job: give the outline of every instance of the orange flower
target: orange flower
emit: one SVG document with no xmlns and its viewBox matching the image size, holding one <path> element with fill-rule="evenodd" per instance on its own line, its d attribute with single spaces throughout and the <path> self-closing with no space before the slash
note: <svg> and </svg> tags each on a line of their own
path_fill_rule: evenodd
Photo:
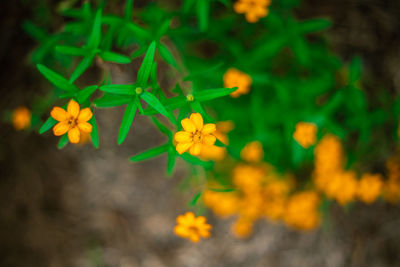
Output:
<svg viewBox="0 0 400 267">
<path fill-rule="evenodd" d="M 293 137 L 302 147 L 307 148 L 315 144 L 316 140 L 317 126 L 313 123 L 303 122 L 299 122 L 298 124 L 297 122 L 295 133 L 294 131 Z"/>
<path fill-rule="evenodd" d="M 28 129 L 31 123 L 31 112 L 25 107 L 22 106 L 17 108 L 12 112 L 12 123 L 15 129 L 19 131 L 19 130 Z"/>
<path fill-rule="evenodd" d="M 252 80 L 250 76 L 234 68 L 229 68 L 226 72 L 223 77 L 223 79 L 224 87 L 229 88 L 238 87 L 238 89 L 230 94 L 232 97 L 236 98 L 243 94 L 245 94 L 249 93 Z"/>
<path fill-rule="evenodd" d="M 359 186 L 357 192 L 359 199 L 368 204 L 372 203 L 378 198 L 381 193 L 383 185 L 381 175 L 377 174 L 372 174 L 366 173 L 368 174 L 364 174 L 359 182 Z"/>
<path fill-rule="evenodd" d="M 92 112 L 89 108 L 85 108 L 81 110 L 79 105 L 75 100 L 70 100 L 67 107 L 67 111 L 59 107 L 54 107 L 50 114 L 55 120 L 59 121 L 53 128 L 53 132 L 55 136 L 59 136 L 63 135 L 68 132 L 68 138 L 71 143 L 78 143 L 81 138 L 81 131 L 83 132 L 90 133 L 92 130 L 92 125 L 87 122 L 93 116 Z"/>
<path fill-rule="evenodd" d="M 203 216 L 195 217 L 194 212 L 187 212 L 183 215 L 179 215 L 176 220 L 178 225 L 175 226 L 174 230 L 175 234 L 181 237 L 189 239 L 193 242 L 199 242 L 201 237 L 206 238 L 210 237 L 210 231 L 212 227 L 211 225 L 206 223 L 206 218 Z"/>
<path fill-rule="evenodd" d="M 181 124 L 184 130 L 178 132 L 174 134 L 174 139 L 177 143 L 176 147 L 176 151 L 181 154 L 188 150 L 191 155 L 199 156 L 203 149 L 208 149 L 215 144 L 216 138 L 213 134 L 216 130 L 216 124 L 207 124 L 203 125 L 203 120 L 202 116 L 198 113 L 194 113 L 190 115 L 190 119 L 186 118 L 181 121 Z"/>
<path fill-rule="evenodd" d="M 259 162 L 263 159 L 264 155 L 262 144 L 258 141 L 255 141 L 248 143 L 242 150 L 240 154 L 242 159 L 243 159 L 249 162 Z"/>
<path fill-rule="evenodd" d="M 238 0 L 234 5 L 234 9 L 236 13 L 242 14 L 244 13 L 247 21 L 251 23 L 256 23 L 259 19 L 267 16 L 269 12 L 268 6 L 271 4 L 271 0 Z"/>
<path fill-rule="evenodd" d="M 295 228 L 303 230 L 311 230 L 315 228 L 319 225 L 320 221 L 320 216 L 318 208 L 320 201 L 319 197 L 317 193 L 313 191 L 302 191 L 304 192 L 299 192 L 291 196 L 288 202 L 284 218 L 286 224 Z"/>
</svg>

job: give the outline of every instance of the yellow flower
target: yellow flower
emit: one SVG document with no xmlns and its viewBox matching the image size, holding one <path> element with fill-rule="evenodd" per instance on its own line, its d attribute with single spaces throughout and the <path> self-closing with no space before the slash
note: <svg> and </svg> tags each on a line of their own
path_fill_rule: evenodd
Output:
<svg viewBox="0 0 400 267">
<path fill-rule="evenodd" d="M 205 205 L 211 209 L 217 215 L 221 217 L 228 217 L 232 215 L 237 212 L 238 208 L 239 200 L 236 194 L 235 193 L 225 192 L 215 192 L 210 190 L 206 190 L 203 195 L 203 200 Z"/>
<path fill-rule="evenodd" d="M 234 5 L 234 11 L 240 14 L 244 13 L 247 21 L 251 23 L 256 23 L 259 19 L 267 16 L 269 12 L 268 6 L 271 4 L 271 0 L 238 0 Z"/>
<path fill-rule="evenodd" d="M 85 108 L 81 110 L 79 105 L 75 100 L 70 100 L 67 107 L 67 111 L 59 107 L 54 107 L 50 114 L 55 120 L 59 121 L 53 128 L 53 132 L 55 136 L 59 136 L 63 135 L 68 132 L 68 138 L 71 143 L 78 143 L 81 138 L 81 131 L 89 134 L 92 130 L 92 125 L 88 121 L 93 116 L 92 112 L 89 108 Z"/>
<path fill-rule="evenodd" d="M 339 204 L 344 205 L 354 200 L 357 192 L 358 182 L 356 178 L 356 174 L 352 171 L 344 171 L 342 172 L 338 172 L 334 174 L 330 178 L 331 180 L 326 184 L 325 188 L 325 192 L 329 198 L 333 198 L 337 200 Z"/>
<path fill-rule="evenodd" d="M 264 178 L 265 176 L 265 170 L 259 167 L 248 165 L 240 164 L 235 167 L 233 171 L 233 184 L 240 188 L 243 192 L 248 193 L 252 193 L 260 189 Z"/>
<path fill-rule="evenodd" d="M 265 202 L 264 207 L 264 215 L 269 219 L 272 221 L 276 221 L 282 218 L 285 213 L 287 200 L 285 197 L 274 197 L 276 198 L 272 198 Z"/>
<path fill-rule="evenodd" d="M 193 242 L 199 242 L 201 237 L 206 238 L 210 237 L 210 231 L 212 227 L 211 225 L 206 223 L 206 217 L 202 216 L 195 217 L 194 212 L 187 212 L 183 215 L 179 215 L 176 220 L 178 224 L 174 228 L 175 234 L 181 237 L 189 239 Z"/>
<path fill-rule="evenodd" d="M 293 195 L 289 198 L 284 216 L 284 220 L 286 224 L 295 228 L 303 230 L 310 230 L 315 228 L 319 225 L 320 221 L 320 215 L 318 209 L 320 199 L 317 193 L 313 191 L 303 191 L 305 192 L 300 192 Z"/>
<path fill-rule="evenodd" d="M 384 185 L 384 189 L 383 194 L 384 199 L 391 203 L 397 203 L 400 199 L 400 182 L 397 180 L 393 179 L 389 179 Z"/>
<path fill-rule="evenodd" d="M 232 226 L 231 228 L 231 232 L 238 238 L 246 238 L 250 236 L 252 232 L 253 228 L 253 221 L 246 218 L 240 217 Z"/>
<path fill-rule="evenodd" d="M 242 150 L 240 154 L 242 159 L 247 161 L 250 162 L 259 162 L 263 159 L 264 155 L 264 153 L 262 145 L 259 141 L 254 141 L 249 143 L 242 149 Z"/>
<path fill-rule="evenodd" d="M 17 108 L 12 112 L 12 123 L 15 129 L 19 131 L 19 130 L 28 129 L 31 123 L 31 113 L 28 108 L 22 106 Z"/>
<path fill-rule="evenodd" d="M 196 156 L 200 155 L 203 149 L 208 149 L 215 144 L 216 138 L 213 134 L 216 130 L 216 124 L 207 124 L 203 125 L 203 120 L 202 116 L 198 113 L 194 113 L 190 115 L 190 119 L 186 118 L 181 121 L 181 124 L 184 130 L 178 132 L 174 135 L 174 139 L 177 143 L 176 147 L 176 151 L 181 154 L 188 150 L 190 154 Z"/>
<path fill-rule="evenodd" d="M 223 160 L 226 156 L 227 150 L 226 152 L 226 148 L 213 145 L 214 146 L 207 146 L 207 149 L 202 149 L 200 155 L 199 154 L 200 159 L 205 160 L 219 161 Z"/>
<path fill-rule="evenodd" d="M 238 89 L 230 94 L 232 97 L 236 98 L 243 94 L 247 94 L 249 93 L 252 80 L 250 76 L 234 68 L 229 68 L 226 72 L 223 77 L 223 79 L 224 87 L 229 88 L 238 87 Z"/>
<path fill-rule="evenodd" d="M 378 198 L 381 193 L 383 185 L 381 175 L 377 174 L 370 174 L 366 173 L 368 174 L 364 174 L 359 182 L 359 186 L 357 192 L 359 199 L 368 204 L 373 203 Z"/>
<path fill-rule="evenodd" d="M 216 138 L 224 144 L 227 145 L 229 144 L 229 140 L 227 135 L 226 134 L 234 129 L 234 125 L 232 121 L 223 121 L 221 122 L 217 122 L 216 125 L 216 130 L 213 134 Z"/>
<path fill-rule="evenodd" d="M 307 148 L 308 148 L 314 144 L 315 144 L 316 140 L 317 126 L 313 123 L 303 122 L 299 122 L 298 124 L 297 122 L 295 133 L 294 131 L 293 137 L 302 147 Z"/>
</svg>

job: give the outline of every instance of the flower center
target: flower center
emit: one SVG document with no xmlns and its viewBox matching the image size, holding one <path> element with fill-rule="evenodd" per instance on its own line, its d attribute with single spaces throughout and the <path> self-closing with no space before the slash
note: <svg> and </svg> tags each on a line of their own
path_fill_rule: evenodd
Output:
<svg viewBox="0 0 400 267">
<path fill-rule="evenodd" d="M 193 141 L 196 143 L 200 143 L 202 140 L 202 136 L 201 132 L 197 131 L 196 131 L 193 136 Z"/>
<path fill-rule="evenodd" d="M 72 128 L 76 126 L 76 119 L 72 117 L 70 117 L 67 122 L 70 128 Z"/>
</svg>

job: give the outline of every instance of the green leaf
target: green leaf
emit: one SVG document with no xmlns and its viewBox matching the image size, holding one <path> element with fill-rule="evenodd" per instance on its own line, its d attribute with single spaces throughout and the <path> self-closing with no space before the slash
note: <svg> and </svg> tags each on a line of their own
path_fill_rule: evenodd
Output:
<svg viewBox="0 0 400 267">
<path fill-rule="evenodd" d="M 37 67 L 40 73 L 41 71 L 42 75 L 44 75 L 47 80 L 48 80 L 57 87 L 63 90 L 68 91 L 75 92 L 79 90 L 79 88 L 73 84 L 68 81 L 67 79 L 55 72 L 41 64 L 37 64 Z"/>
<path fill-rule="evenodd" d="M 92 49 L 93 50 L 97 49 L 100 43 L 101 35 L 102 10 L 100 9 L 98 10 L 97 10 L 93 25 L 92 31 L 88 41 L 88 47 Z"/>
<path fill-rule="evenodd" d="M 332 24 L 330 20 L 328 19 L 311 19 L 303 22 L 299 23 L 298 28 L 298 32 L 301 34 L 305 34 L 323 30 L 330 28 Z"/>
<path fill-rule="evenodd" d="M 67 145 L 69 141 L 68 136 L 68 134 L 64 134 L 60 139 L 57 146 L 59 148 L 57 149 L 61 149 L 63 148 Z"/>
<path fill-rule="evenodd" d="M 158 45 L 158 50 L 161 56 L 167 63 L 176 68 L 177 68 L 177 64 L 172 54 L 166 46 L 160 43 Z"/>
<path fill-rule="evenodd" d="M 78 56 L 82 56 L 86 55 L 88 51 L 86 49 L 72 46 L 59 45 L 55 47 L 55 49 L 56 51 L 67 55 Z"/>
<path fill-rule="evenodd" d="M 163 102 L 164 107 L 168 110 L 172 111 L 176 109 L 184 106 L 187 105 L 188 101 L 187 101 L 186 97 L 177 96 L 179 97 L 174 97 L 166 100 L 166 101 Z M 157 111 L 151 107 L 145 110 L 143 114 L 146 115 L 152 115 L 157 114 Z"/>
<path fill-rule="evenodd" d="M 42 134 L 47 131 L 51 129 L 58 121 L 51 117 L 49 117 L 44 123 L 39 130 L 39 133 Z"/>
<path fill-rule="evenodd" d="M 102 52 L 98 55 L 105 61 L 112 62 L 122 64 L 127 64 L 131 62 L 130 58 L 124 55 L 119 54 L 117 53 L 106 51 L 104 52 Z"/>
<path fill-rule="evenodd" d="M 172 146 L 170 146 L 170 148 L 168 152 L 167 167 L 167 175 L 170 176 L 173 174 L 174 169 L 176 161 L 176 155 L 177 153 L 174 147 Z"/>
<path fill-rule="evenodd" d="M 238 189 L 230 188 L 209 188 L 207 189 L 215 192 L 232 192 L 237 190 Z"/>
<path fill-rule="evenodd" d="M 83 103 L 87 100 L 88 100 L 91 95 L 95 92 L 98 87 L 97 85 L 94 85 L 86 87 L 80 91 L 79 92 L 77 95 L 77 97 L 78 103 L 82 104 Z"/>
<path fill-rule="evenodd" d="M 30 36 L 38 41 L 45 40 L 47 37 L 47 33 L 42 29 L 38 27 L 29 21 L 25 21 L 22 26 L 22 27 L 26 33 L 28 33 Z"/>
<path fill-rule="evenodd" d="M 139 96 L 152 107 L 160 113 L 166 117 L 174 124 L 176 124 L 176 120 L 174 116 L 168 111 L 166 109 L 156 97 L 150 93 L 146 91 L 145 91 Z"/>
<path fill-rule="evenodd" d="M 166 135 L 172 138 L 172 134 L 171 130 L 167 128 L 167 127 L 154 117 L 151 117 L 152 120 L 154 124 L 157 128 L 159 130 Z"/>
<path fill-rule="evenodd" d="M 126 21 L 130 21 L 132 20 L 133 6 L 133 0 L 127 0 L 126 3 L 124 13 L 124 17 Z"/>
<path fill-rule="evenodd" d="M 91 134 L 90 134 L 93 145 L 95 148 L 99 148 L 99 136 L 98 127 L 94 114 L 93 115 L 93 116 L 89 121 L 93 128 Z"/>
<path fill-rule="evenodd" d="M 165 144 L 163 145 L 158 147 L 152 148 L 136 155 L 131 157 L 130 160 L 132 162 L 137 162 L 145 160 L 156 157 L 167 151 L 169 147 L 169 144 Z"/>
<path fill-rule="evenodd" d="M 138 72 L 137 79 L 137 86 L 140 87 L 144 87 L 146 84 L 148 80 L 151 70 L 152 65 L 153 63 L 156 46 L 156 43 L 153 41 L 150 45 L 143 60 L 142 64 Z"/>
<path fill-rule="evenodd" d="M 196 6 L 197 16 L 199 23 L 199 28 L 202 32 L 206 31 L 208 27 L 209 13 L 209 7 L 210 5 L 209 0 L 198 0 L 196 1 L 197 5 Z"/>
<path fill-rule="evenodd" d="M 362 63 L 360 58 L 358 57 L 354 57 L 349 67 L 349 80 L 350 84 L 351 84 L 355 82 L 361 78 L 362 68 Z"/>
<path fill-rule="evenodd" d="M 196 100 L 200 102 L 211 100 L 216 98 L 228 95 L 233 92 L 237 90 L 237 87 L 233 87 L 235 88 L 221 88 L 205 90 L 201 91 L 193 92 L 194 100 Z"/>
<path fill-rule="evenodd" d="M 137 110 L 137 102 L 135 101 L 131 101 L 127 106 L 123 117 L 119 132 L 118 139 L 118 143 L 119 145 L 122 144 L 126 137 L 132 124 L 134 118 Z"/>
<path fill-rule="evenodd" d="M 163 21 L 159 27 L 158 27 L 156 32 L 155 35 L 157 39 L 157 40 L 163 36 L 164 35 L 165 35 L 169 28 L 171 23 L 171 19 L 166 19 L 168 20 Z"/>
<path fill-rule="evenodd" d="M 100 87 L 100 90 L 106 92 L 116 94 L 127 95 L 131 95 L 131 96 L 135 95 L 135 86 L 133 85 L 112 84 L 111 84 L 109 85 L 104 85 Z"/>
<path fill-rule="evenodd" d="M 139 40 L 149 40 L 151 37 L 150 33 L 146 30 L 131 22 L 124 25 L 127 30 L 134 36 Z"/>
<path fill-rule="evenodd" d="M 187 162 L 193 165 L 199 165 L 204 167 L 207 168 L 211 167 L 213 164 L 212 162 L 204 161 L 203 161 L 198 158 L 187 153 L 183 153 L 185 154 L 178 155 Z"/>
<path fill-rule="evenodd" d="M 191 201 L 190 199 L 189 205 L 191 206 L 195 206 L 199 198 L 201 197 L 202 193 L 201 191 L 198 191 L 194 196 L 192 199 Z"/>
<path fill-rule="evenodd" d="M 95 106 L 98 107 L 102 108 L 113 107 L 122 105 L 127 104 L 133 100 L 133 97 L 131 96 L 115 95 L 110 95 L 108 94 L 94 101 Z"/>
<path fill-rule="evenodd" d="M 70 82 L 73 82 L 83 74 L 86 70 L 86 69 L 90 67 L 93 61 L 95 55 L 96 54 L 92 53 L 83 58 L 82 60 L 71 75 L 70 80 Z"/>
</svg>

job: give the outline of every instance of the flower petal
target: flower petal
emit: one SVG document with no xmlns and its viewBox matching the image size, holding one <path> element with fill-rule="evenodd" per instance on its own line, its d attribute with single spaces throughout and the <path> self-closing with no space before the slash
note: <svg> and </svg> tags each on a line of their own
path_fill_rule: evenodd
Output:
<svg viewBox="0 0 400 267">
<path fill-rule="evenodd" d="M 74 127 L 68 131 L 68 137 L 70 142 L 73 143 L 78 143 L 80 139 L 80 132 L 78 128 L 79 127 Z"/>
<path fill-rule="evenodd" d="M 56 120 L 61 122 L 67 120 L 68 116 L 68 113 L 63 109 L 59 107 L 53 107 L 53 108 L 50 113 L 51 117 L 52 117 Z"/>
<path fill-rule="evenodd" d="M 176 142 L 181 143 L 187 143 L 192 142 L 193 138 L 192 139 L 192 134 L 188 132 L 184 131 L 180 131 L 176 133 L 175 132 L 174 138 Z"/>
<path fill-rule="evenodd" d="M 210 146 L 214 145 L 214 144 L 216 141 L 216 137 L 212 135 L 204 135 L 203 138 L 203 144 Z"/>
<path fill-rule="evenodd" d="M 202 134 L 207 135 L 205 134 L 210 134 L 216 131 L 216 125 L 214 124 L 205 124 L 202 130 Z"/>
<path fill-rule="evenodd" d="M 53 128 L 53 132 L 55 136 L 60 136 L 64 134 L 68 131 L 70 127 L 68 123 L 66 122 L 60 122 L 56 124 Z"/>
<path fill-rule="evenodd" d="M 194 133 L 196 130 L 196 128 L 194 124 L 190 119 L 186 118 L 182 120 L 181 123 L 182 126 L 186 132 Z"/>
<path fill-rule="evenodd" d="M 67 112 L 74 118 L 77 118 L 79 114 L 80 110 L 79 104 L 75 101 L 72 98 L 68 104 L 67 108 Z"/>
<path fill-rule="evenodd" d="M 86 122 L 92 118 L 93 114 L 91 110 L 89 109 L 91 108 L 85 108 L 81 110 L 78 116 L 78 122 Z"/>
<path fill-rule="evenodd" d="M 198 131 L 201 131 L 203 127 L 203 119 L 201 115 L 202 114 L 196 113 L 192 113 L 190 117 L 190 119 L 193 123 Z"/>
<path fill-rule="evenodd" d="M 202 145 L 201 143 L 196 143 L 192 146 L 191 147 L 189 153 L 194 156 L 198 156 L 199 155 L 201 151 Z"/>
<path fill-rule="evenodd" d="M 78 124 L 77 125 L 80 130 L 87 133 L 91 133 L 92 132 L 92 128 L 93 128 L 91 124 L 87 122 L 78 122 Z"/>
<path fill-rule="evenodd" d="M 177 144 L 176 149 L 176 151 L 180 154 L 182 154 L 190 148 L 193 144 L 192 142 L 190 143 L 181 143 Z"/>
</svg>

